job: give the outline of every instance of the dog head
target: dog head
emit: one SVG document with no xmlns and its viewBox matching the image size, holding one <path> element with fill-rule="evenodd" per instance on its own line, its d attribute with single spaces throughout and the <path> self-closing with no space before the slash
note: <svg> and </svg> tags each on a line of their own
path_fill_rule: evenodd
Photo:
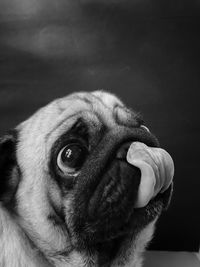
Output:
<svg viewBox="0 0 200 267">
<path fill-rule="evenodd" d="M 138 141 L 152 147 L 159 147 L 158 140 L 143 126 L 143 122 L 139 115 L 126 107 L 118 98 L 111 94 L 101 91 L 89 93 L 75 93 L 64 98 L 58 99 L 36 112 L 33 116 L 18 126 L 14 132 L 1 139 L 0 148 L 0 168 L 1 176 L 0 199 L 4 206 L 12 215 L 28 238 L 47 258 L 53 262 L 64 260 L 70 264 L 66 266 L 112 266 L 111 262 L 123 262 L 125 266 L 137 249 L 141 250 L 150 238 L 153 231 L 153 224 L 163 209 L 168 205 L 171 192 L 171 186 L 164 192 L 159 194 L 144 207 L 139 209 L 134 208 L 140 182 L 140 170 L 126 162 L 126 155 L 131 142 Z M 151 225 L 151 230 L 148 235 L 148 230 Z"/>
</svg>

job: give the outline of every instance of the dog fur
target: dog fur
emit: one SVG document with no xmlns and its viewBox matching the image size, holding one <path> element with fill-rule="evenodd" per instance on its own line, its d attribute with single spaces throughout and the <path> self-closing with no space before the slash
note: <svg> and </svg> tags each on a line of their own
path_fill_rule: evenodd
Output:
<svg viewBox="0 0 200 267">
<path fill-rule="evenodd" d="M 171 193 L 171 188 L 158 199 L 139 211 L 132 211 L 136 214 L 131 227 L 123 233 L 119 232 L 119 238 L 114 230 L 108 241 L 100 238 L 104 230 L 109 232 L 106 225 L 101 222 L 101 216 L 96 212 L 97 219 L 93 217 L 94 225 L 89 217 L 84 220 L 84 212 L 86 208 L 85 197 L 88 191 L 85 185 L 88 181 L 89 188 L 94 181 L 93 177 L 99 177 L 98 171 L 106 172 L 105 164 L 112 156 L 114 152 L 122 143 L 128 140 L 139 140 L 155 146 L 159 145 L 156 138 L 142 127 L 143 122 L 139 115 L 126 107 L 115 95 L 102 91 L 97 91 L 90 93 L 84 92 L 72 94 L 68 96 L 54 101 L 39 110 L 31 117 L 17 126 L 15 130 L 0 139 L 0 267 L 42 267 L 46 266 L 63 267 L 140 267 L 142 263 L 143 253 L 153 234 L 155 224 L 162 210 L 167 207 Z M 58 177 L 55 168 L 55 162 L 54 157 L 58 148 L 62 148 L 62 142 L 65 142 L 66 134 L 76 125 L 82 139 L 89 135 L 90 155 L 77 175 L 68 178 Z M 87 131 L 78 125 L 84 122 L 87 126 Z M 111 231 L 116 227 L 111 221 Z"/>
</svg>

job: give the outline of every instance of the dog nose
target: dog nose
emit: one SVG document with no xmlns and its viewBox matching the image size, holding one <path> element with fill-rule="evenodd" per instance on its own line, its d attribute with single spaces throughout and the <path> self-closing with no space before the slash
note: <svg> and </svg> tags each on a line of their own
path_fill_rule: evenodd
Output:
<svg viewBox="0 0 200 267">
<path fill-rule="evenodd" d="M 125 143 L 118 149 L 116 154 L 116 158 L 122 160 L 126 160 L 127 153 L 129 148 L 131 144 L 131 142 L 126 142 L 128 143 Z"/>
</svg>

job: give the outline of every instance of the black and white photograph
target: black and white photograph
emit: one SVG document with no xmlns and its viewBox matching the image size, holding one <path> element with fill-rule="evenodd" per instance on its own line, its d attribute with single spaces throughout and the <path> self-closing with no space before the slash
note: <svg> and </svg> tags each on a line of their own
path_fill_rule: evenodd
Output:
<svg viewBox="0 0 200 267">
<path fill-rule="evenodd" d="M 200 267 L 200 118 L 200 1 L 177 0 L 173 1 L 143 0 L 0 0 L 0 267 Z"/>
</svg>

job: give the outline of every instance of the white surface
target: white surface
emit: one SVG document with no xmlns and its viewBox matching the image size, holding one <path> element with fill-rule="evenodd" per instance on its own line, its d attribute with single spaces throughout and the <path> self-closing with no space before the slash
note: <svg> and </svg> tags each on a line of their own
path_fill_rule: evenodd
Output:
<svg viewBox="0 0 200 267">
<path fill-rule="evenodd" d="M 200 262 L 198 259 L 198 258 L 195 253 L 187 252 L 175 252 L 157 251 L 149 251 L 145 253 L 145 256 L 144 267 L 200 267 Z"/>
</svg>

